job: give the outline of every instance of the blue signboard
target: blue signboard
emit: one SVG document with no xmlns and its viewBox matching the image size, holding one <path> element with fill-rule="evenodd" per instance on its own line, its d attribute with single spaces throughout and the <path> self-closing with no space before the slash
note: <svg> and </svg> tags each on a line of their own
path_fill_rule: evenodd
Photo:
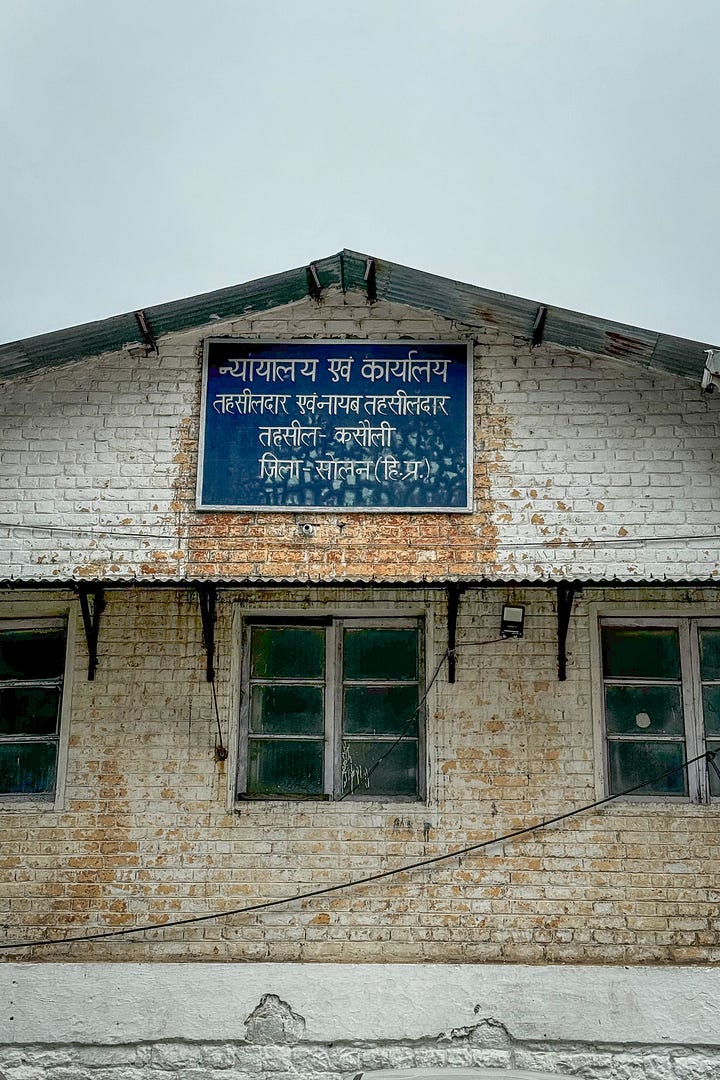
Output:
<svg viewBox="0 0 720 1080">
<path fill-rule="evenodd" d="M 471 407 L 472 397 L 471 346 L 465 343 L 331 341 L 267 342 L 211 339 L 205 345 L 197 500 L 199 510 L 304 510 L 461 512 L 471 510 Z"/>
</svg>

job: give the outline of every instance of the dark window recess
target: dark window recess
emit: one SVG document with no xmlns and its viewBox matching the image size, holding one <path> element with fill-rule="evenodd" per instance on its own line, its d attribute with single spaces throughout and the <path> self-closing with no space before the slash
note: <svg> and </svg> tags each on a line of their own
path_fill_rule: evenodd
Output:
<svg viewBox="0 0 720 1080">
<path fill-rule="evenodd" d="M 59 622 L 50 626 L 0 628 L 0 797 L 31 797 L 52 798 L 56 787 L 61 705 L 66 646 L 66 629 Z"/>
<path fill-rule="evenodd" d="M 673 619 L 652 624 L 652 620 L 643 620 L 641 626 L 613 618 L 601 626 L 601 642 L 607 787 L 612 795 L 643 784 L 635 794 L 640 797 L 661 796 L 704 802 L 720 795 L 720 780 L 703 759 L 683 767 L 684 762 L 720 748 L 720 628 L 695 619 Z"/>
<path fill-rule="evenodd" d="M 421 638 L 417 621 L 381 620 L 376 626 L 350 619 L 336 619 L 323 626 L 296 623 L 263 625 L 254 622 L 246 628 L 243 700 L 243 729 L 237 792 L 244 797 L 309 798 L 392 798 L 417 799 L 422 795 L 420 770 L 422 723 L 419 715 L 421 656 Z"/>
</svg>

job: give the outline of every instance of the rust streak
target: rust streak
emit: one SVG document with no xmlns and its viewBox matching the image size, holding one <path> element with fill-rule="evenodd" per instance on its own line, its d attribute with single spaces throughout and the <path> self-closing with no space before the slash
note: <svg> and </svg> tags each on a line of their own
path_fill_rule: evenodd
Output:
<svg viewBox="0 0 720 1080">
<path fill-rule="evenodd" d="M 638 339 L 634 338 L 614 332 L 609 331 L 605 333 L 606 343 L 606 350 L 611 355 L 621 357 L 629 356 L 640 357 L 645 357 L 649 355 L 651 350 L 647 343 Z"/>
</svg>

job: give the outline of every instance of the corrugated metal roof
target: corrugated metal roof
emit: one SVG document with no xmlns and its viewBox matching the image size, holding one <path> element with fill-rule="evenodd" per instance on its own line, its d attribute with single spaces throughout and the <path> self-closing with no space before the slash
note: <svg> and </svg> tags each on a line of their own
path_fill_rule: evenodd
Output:
<svg viewBox="0 0 720 1080">
<path fill-rule="evenodd" d="M 343 578 L 250 576 L 242 578 L 231 578 L 214 575 L 203 577 L 132 575 L 110 575 L 99 577 L 80 576 L 69 578 L 25 577 L 0 580 L 0 590 L 16 590 L 26 588 L 40 588 L 51 590 L 75 589 L 80 586 L 114 588 L 152 587 L 161 588 L 195 588 L 201 585 L 213 584 L 223 588 L 315 588 L 342 589 L 355 588 L 410 589 L 443 589 L 452 585 L 467 587 L 542 587 L 553 588 L 562 582 L 574 582 L 585 587 L 687 586 L 720 588 L 720 579 L 658 575 L 625 575 L 614 573 L 605 577 L 594 574 L 575 573 L 570 567 L 567 574 L 538 575 L 525 577 L 497 574 L 480 577 L 469 575 L 451 575 L 434 578 L 380 578 L 372 576 Z"/>
<path fill-rule="evenodd" d="M 632 361 L 646 367 L 700 380 L 705 364 L 705 350 L 716 346 L 643 329 L 552 306 L 545 303 L 480 288 L 379 259 L 374 259 L 376 299 L 398 302 L 425 309 L 472 327 L 494 325 L 530 341 L 540 307 L 547 308 L 542 339 L 547 343 Z M 146 307 L 144 311 L 157 337 L 211 324 L 215 318 L 232 319 L 278 307 L 309 296 L 307 266 L 254 281 L 168 303 Z M 128 343 L 144 343 L 133 312 L 0 346 L 0 380 L 121 349 Z M 366 270 L 370 256 L 348 250 L 314 262 L 322 291 L 332 287 L 367 292 Z"/>
</svg>

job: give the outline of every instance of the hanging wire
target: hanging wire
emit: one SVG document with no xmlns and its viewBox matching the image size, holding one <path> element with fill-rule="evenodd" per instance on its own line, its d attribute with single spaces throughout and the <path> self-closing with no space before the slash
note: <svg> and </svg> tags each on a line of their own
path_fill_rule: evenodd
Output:
<svg viewBox="0 0 720 1080">
<path fill-rule="evenodd" d="M 655 534 L 616 537 L 602 536 L 544 540 L 532 540 L 502 541 L 495 543 L 473 542 L 474 549 L 481 551 L 543 549 L 550 551 L 565 548 L 577 549 L 612 546 L 631 546 L 637 544 L 653 544 L 716 541 L 720 538 L 720 531 L 715 530 L 707 533 L 682 533 L 663 536 Z M 70 535 L 104 536 L 121 539 L 159 540 L 177 544 L 187 542 L 188 538 L 163 532 L 142 532 L 101 525 L 78 526 L 6 521 L 0 519 L 0 527 L 14 531 L 37 531 Z M 213 542 L 219 539 L 217 532 L 199 532 L 185 525 L 193 542 Z M 305 541 L 286 538 L 285 543 L 290 546 L 302 547 Z M 438 550 L 451 550 L 456 546 L 451 543 L 436 545 Z M 238 535 L 237 543 L 246 543 L 246 538 Z M 223 536 L 222 540 L 225 545 L 230 538 Z"/>
<path fill-rule="evenodd" d="M 377 769 L 392 752 L 406 735 L 415 722 L 427 698 L 432 687 L 437 679 L 443 664 L 452 651 L 448 648 L 442 655 L 430 680 L 417 706 L 408 720 L 405 726 L 395 740 L 389 747 L 364 775 L 358 783 L 352 786 L 335 801 L 340 802 L 353 794 L 361 786 L 368 786 L 369 779 Z"/>
<path fill-rule="evenodd" d="M 405 726 L 392 744 L 359 780 L 334 801 L 340 802 L 351 796 L 361 787 L 369 787 L 369 779 L 385 760 L 395 749 L 413 726 L 437 678 L 444 663 L 450 656 L 454 655 L 457 649 L 470 646 L 479 647 L 508 641 L 514 639 L 500 637 L 492 639 L 488 639 L 483 641 L 456 643 L 453 649 L 449 648 L 443 653 L 429 682 L 413 713 L 412 713 Z"/>
<path fill-rule="evenodd" d="M 210 682 L 214 707 L 215 716 L 217 724 L 217 738 L 215 750 L 217 759 L 224 762 L 228 757 L 228 750 L 224 745 L 219 711 L 215 677 L 215 673 L 213 671 L 213 677 Z"/>
<path fill-rule="evenodd" d="M 704 758 L 710 765 L 719 751 L 707 751 L 692 758 L 684 760 L 681 764 L 631 787 L 568 811 L 495 837 L 417 861 L 342 882 L 271 900 L 202 915 L 186 917 L 165 922 L 148 923 L 137 926 L 68 936 L 61 938 L 45 938 L 0 944 L 0 950 L 14 950 L 75 943 L 122 937 L 137 933 L 149 932 L 213 921 L 221 918 L 257 912 L 343 891 L 390 878 L 467 855 L 532 834 L 595 809 L 659 783 Z"/>
</svg>

